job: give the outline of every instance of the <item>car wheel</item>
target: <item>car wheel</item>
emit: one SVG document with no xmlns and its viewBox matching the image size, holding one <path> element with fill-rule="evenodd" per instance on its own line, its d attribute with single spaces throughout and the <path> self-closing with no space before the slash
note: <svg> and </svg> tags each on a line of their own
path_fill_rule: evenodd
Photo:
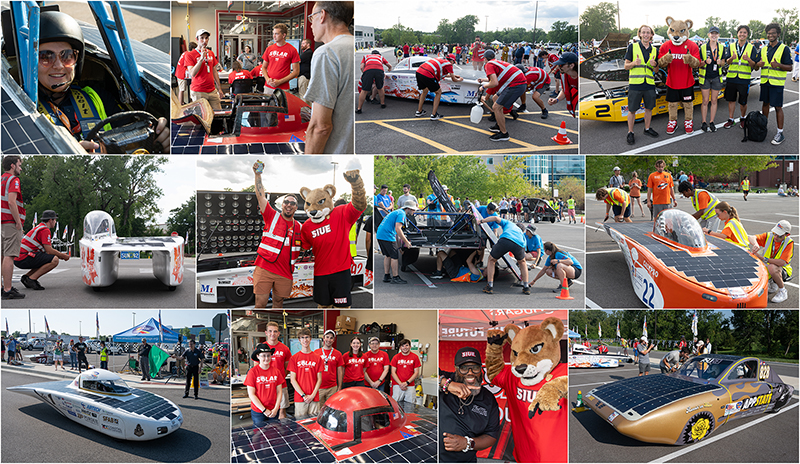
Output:
<svg viewBox="0 0 800 464">
<path fill-rule="evenodd" d="M 551 223 L 555 223 L 556 219 L 555 217 L 551 217 L 550 220 Z"/>
<path fill-rule="evenodd" d="M 540 214 L 536 214 L 534 218 L 534 222 L 537 223 L 541 222 L 542 218 Z"/>
<path fill-rule="evenodd" d="M 252 286 L 238 286 L 234 287 L 226 288 L 225 296 L 228 302 L 236 306 L 244 306 L 253 304 L 255 299 Z"/>
<path fill-rule="evenodd" d="M 686 424 L 679 439 L 679 444 L 689 444 L 697 442 L 705 438 L 712 433 L 715 427 L 715 420 L 713 414 L 707 411 L 702 411 L 692 416 Z"/>
</svg>

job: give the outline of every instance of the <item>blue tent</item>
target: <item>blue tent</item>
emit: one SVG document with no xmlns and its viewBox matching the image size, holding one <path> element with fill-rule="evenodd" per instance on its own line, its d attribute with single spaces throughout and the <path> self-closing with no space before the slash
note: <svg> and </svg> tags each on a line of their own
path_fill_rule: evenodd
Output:
<svg viewBox="0 0 800 464">
<path fill-rule="evenodd" d="M 142 338 L 146 339 L 150 343 L 157 343 L 161 341 L 161 336 L 159 330 L 159 323 L 155 318 L 150 319 L 134 327 L 113 336 L 111 341 L 118 342 L 141 342 Z M 177 343 L 179 334 L 166 327 L 162 326 L 163 334 L 163 341 L 166 343 Z"/>
<path fill-rule="evenodd" d="M 581 338 L 581 335 L 578 333 L 570 329 L 568 329 L 568 337 L 571 338 Z"/>
</svg>

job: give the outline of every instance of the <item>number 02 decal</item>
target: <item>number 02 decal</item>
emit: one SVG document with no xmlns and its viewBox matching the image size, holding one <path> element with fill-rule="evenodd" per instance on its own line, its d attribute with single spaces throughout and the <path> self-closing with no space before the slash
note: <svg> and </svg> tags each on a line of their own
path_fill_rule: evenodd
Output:
<svg viewBox="0 0 800 464">
<path fill-rule="evenodd" d="M 596 108 L 596 116 L 597 118 L 606 117 L 610 117 L 610 106 L 608 105 L 598 105 Z"/>
</svg>

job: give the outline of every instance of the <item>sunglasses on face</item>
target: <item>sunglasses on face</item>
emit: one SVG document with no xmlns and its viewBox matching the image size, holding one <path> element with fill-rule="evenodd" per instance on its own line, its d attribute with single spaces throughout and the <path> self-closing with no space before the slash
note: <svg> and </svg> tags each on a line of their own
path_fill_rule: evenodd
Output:
<svg viewBox="0 0 800 464">
<path fill-rule="evenodd" d="M 67 49 L 57 53 L 50 50 L 39 50 L 39 64 L 48 67 L 52 66 L 55 62 L 56 56 L 58 56 L 63 66 L 71 66 L 76 63 L 79 55 L 79 50 Z"/>
<path fill-rule="evenodd" d="M 283 204 L 288 205 L 296 206 L 298 202 L 289 200 L 284 200 Z"/>
<path fill-rule="evenodd" d="M 467 375 L 470 371 L 474 373 L 474 374 L 478 374 L 482 373 L 482 369 L 480 365 L 474 364 L 467 364 L 459 366 L 458 365 L 459 372 L 463 375 Z"/>
</svg>

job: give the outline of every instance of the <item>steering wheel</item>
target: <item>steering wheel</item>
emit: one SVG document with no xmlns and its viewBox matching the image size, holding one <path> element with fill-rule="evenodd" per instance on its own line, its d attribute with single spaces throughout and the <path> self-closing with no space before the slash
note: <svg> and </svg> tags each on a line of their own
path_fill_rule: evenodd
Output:
<svg viewBox="0 0 800 464">
<path fill-rule="evenodd" d="M 101 145 L 101 149 L 104 153 L 113 154 L 139 154 L 162 153 L 162 145 L 155 143 L 156 136 L 155 129 L 159 120 L 149 113 L 144 111 L 129 111 L 115 114 L 99 122 L 87 135 L 85 139 L 95 141 Z M 135 119 L 130 123 L 114 128 L 119 122 L 127 119 Z M 107 124 L 113 125 L 111 130 L 101 130 Z"/>
</svg>

